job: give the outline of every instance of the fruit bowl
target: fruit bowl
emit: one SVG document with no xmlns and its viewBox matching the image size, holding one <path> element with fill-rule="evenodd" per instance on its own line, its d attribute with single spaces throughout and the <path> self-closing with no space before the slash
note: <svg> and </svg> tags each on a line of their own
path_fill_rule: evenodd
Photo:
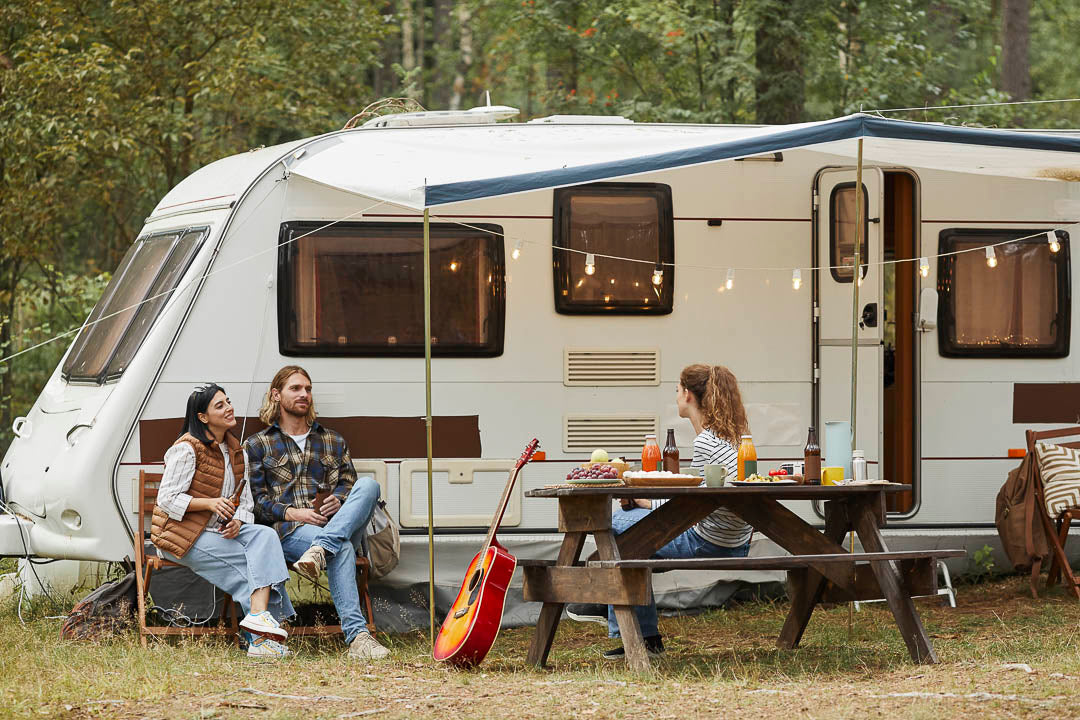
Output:
<svg viewBox="0 0 1080 720">
<path fill-rule="evenodd" d="M 620 470 L 612 462 L 602 463 L 587 462 L 578 467 L 572 468 L 566 477 L 566 481 L 572 483 L 578 482 L 587 483 L 618 483 L 621 479 L 622 474 L 626 470 Z"/>
<path fill-rule="evenodd" d="M 620 460 L 613 459 L 602 463 L 588 461 L 581 464 L 580 467 L 585 469 L 589 469 L 597 465 L 606 465 L 612 467 L 617 471 L 619 480 L 621 479 L 624 473 L 629 470 L 631 466 L 630 463 Z"/>
</svg>

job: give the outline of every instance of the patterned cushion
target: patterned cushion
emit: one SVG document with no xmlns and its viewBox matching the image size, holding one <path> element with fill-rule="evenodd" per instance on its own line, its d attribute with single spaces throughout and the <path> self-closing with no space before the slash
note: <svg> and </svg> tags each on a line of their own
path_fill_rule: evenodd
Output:
<svg viewBox="0 0 1080 720">
<path fill-rule="evenodd" d="M 1080 506 L 1080 450 L 1069 448 L 1047 443 L 1037 443 L 1036 452 L 1043 484 L 1047 510 L 1051 518 L 1057 518 L 1064 510 Z"/>
</svg>

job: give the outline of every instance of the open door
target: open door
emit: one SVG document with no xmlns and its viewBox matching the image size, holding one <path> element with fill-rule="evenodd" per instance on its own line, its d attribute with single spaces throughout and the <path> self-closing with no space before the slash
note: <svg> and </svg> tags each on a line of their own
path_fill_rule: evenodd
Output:
<svg viewBox="0 0 1080 720">
<path fill-rule="evenodd" d="M 823 451 L 823 462 L 829 451 L 824 431 L 825 421 L 850 420 L 851 404 L 852 355 L 851 350 L 854 251 L 856 198 L 856 173 L 854 168 L 827 169 L 818 174 L 814 197 L 817 231 L 815 294 L 817 423 Z M 859 254 L 866 264 L 861 267 L 858 306 L 858 365 L 856 449 L 864 450 L 870 478 L 881 478 L 882 419 L 883 335 L 884 321 L 881 304 L 883 293 L 881 210 L 883 206 L 884 175 L 879 168 L 863 167 L 863 236 L 866 240 Z"/>
</svg>

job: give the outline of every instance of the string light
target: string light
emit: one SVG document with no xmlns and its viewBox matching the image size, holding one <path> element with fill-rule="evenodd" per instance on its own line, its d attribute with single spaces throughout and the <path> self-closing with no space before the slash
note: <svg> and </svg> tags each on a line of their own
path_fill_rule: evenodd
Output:
<svg viewBox="0 0 1080 720">
<path fill-rule="evenodd" d="M 922 277 L 928 277 L 929 272 L 930 268 L 928 258 L 924 256 L 919 258 L 919 272 Z"/>
<path fill-rule="evenodd" d="M 590 276 L 594 274 L 596 269 L 595 264 L 595 255 L 591 253 L 586 254 L 585 265 L 585 273 Z"/>
<path fill-rule="evenodd" d="M 735 274 L 734 268 L 729 268 L 727 272 L 725 287 L 728 291 L 729 290 L 733 289 Z"/>
<path fill-rule="evenodd" d="M 792 284 L 793 290 L 799 290 L 802 283 L 801 270 L 797 268 L 793 270 L 792 277 Z"/>
<path fill-rule="evenodd" d="M 518 239 L 516 244 L 511 254 L 512 259 L 516 260 L 520 257 L 522 249 L 523 243 L 523 239 Z"/>
<path fill-rule="evenodd" d="M 449 263 L 449 268 L 452 272 L 456 272 L 460 264 L 456 261 L 451 261 L 450 265 Z"/>
<path fill-rule="evenodd" d="M 1055 231 L 1048 231 L 1046 234 L 1047 236 L 1049 247 L 1051 253 L 1057 253 L 1060 249 L 1060 244 L 1057 238 Z"/>
<path fill-rule="evenodd" d="M 655 268 L 652 275 L 652 281 L 653 285 L 660 285 L 663 280 L 663 271 L 662 267 L 658 264 Z"/>
<path fill-rule="evenodd" d="M 986 263 L 989 268 L 993 268 L 997 266 L 998 262 L 996 255 L 995 250 L 993 246 L 987 246 L 985 249 L 986 259 Z"/>
</svg>

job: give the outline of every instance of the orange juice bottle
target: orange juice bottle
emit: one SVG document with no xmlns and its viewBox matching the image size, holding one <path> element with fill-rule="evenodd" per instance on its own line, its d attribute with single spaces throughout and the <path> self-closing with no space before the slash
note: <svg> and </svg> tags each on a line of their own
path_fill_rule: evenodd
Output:
<svg viewBox="0 0 1080 720">
<path fill-rule="evenodd" d="M 742 481 L 757 473 L 757 455 L 752 440 L 752 436 L 748 434 L 742 436 L 740 445 L 738 449 L 738 480 Z"/>
<path fill-rule="evenodd" d="M 642 451 L 642 471 L 656 471 L 661 461 L 662 454 L 656 438 L 656 434 L 649 434 L 645 436 L 645 444 Z"/>
</svg>

